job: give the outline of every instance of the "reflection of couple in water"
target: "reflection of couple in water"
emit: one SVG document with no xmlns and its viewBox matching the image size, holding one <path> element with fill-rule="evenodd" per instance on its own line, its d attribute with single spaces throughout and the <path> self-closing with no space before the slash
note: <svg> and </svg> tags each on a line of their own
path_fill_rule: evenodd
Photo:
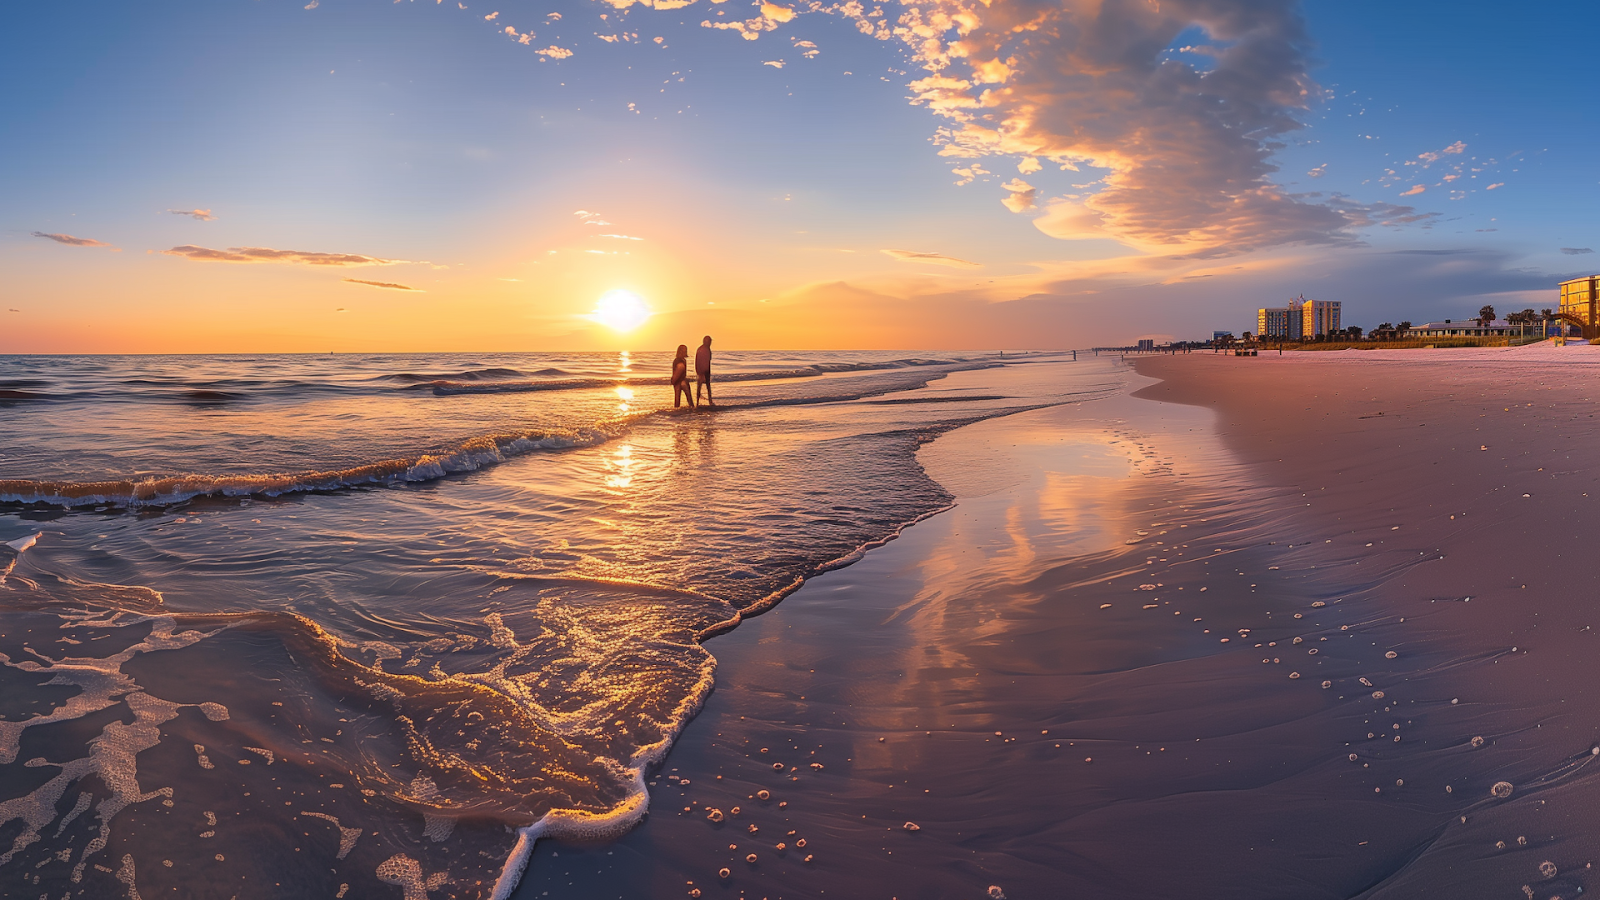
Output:
<svg viewBox="0 0 1600 900">
<path fill-rule="evenodd" d="M 695 356 L 696 389 L 692 395 L 689 391 L 687 345 L 680 345 L 677 349 L 672 368 L 671 382 L 674 390 L 674 408 L 679 407 L 682 400 L 687 400 L 690 409 L 694 409 L 703 389 L 706 404 L 715 406 L 711 388 L 711 349 L 712 339 L 708 334 L 697 349 Z"/>
</svg>

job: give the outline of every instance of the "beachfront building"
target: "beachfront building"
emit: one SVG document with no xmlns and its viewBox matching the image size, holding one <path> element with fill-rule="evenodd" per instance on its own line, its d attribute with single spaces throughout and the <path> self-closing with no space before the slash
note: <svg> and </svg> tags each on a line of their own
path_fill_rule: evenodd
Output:
<svg viewBox="0 0 1600 900">
<path fill-rule="evenodd" d="M 1341 330 L 1342 303 L 1338 301 L 1309 300 L 1302 295 L 1289 301 L 1286 307 L 1258 309 L 1256 334 L 1263 339 L 1276 340 L 1297 340 L 1325 335 Z"/>
<path fill-rule="evenodd" d="M 1499 320 L 1493 320 L 1487 325 L 1480 324 L 1479 320 L 1471 319 L 1457 322 L 1450 320 L 1426 323 L 1414 326 L 1407 332 L 1407 337 L 1442 337 L 1453 336 L 1476 337 L 1495 337 L 1519 335 L 1525 331 L 1522 327 Z"/>
<path fill-rule="evenodd" d="M 1299 338 L 1299 327 L 1291 328 L 1291 317 L 1289 308 L 1260 308 L 1258 314 L 1256 333 L 1260 338 L 1282 340 Z M 1298 325 L 1297 316 L 1293 324 Z"/>
<path fill-rule="evenodd" d="M 1574 324 L 1578 324 L 1587 333 L 1600 324 L 1600 312 L 1597 307 L 1600 296 L 1597 291 L 1600 274 L 1561 282 L 1559 289 L 1559 313 Z"/>
</svg>

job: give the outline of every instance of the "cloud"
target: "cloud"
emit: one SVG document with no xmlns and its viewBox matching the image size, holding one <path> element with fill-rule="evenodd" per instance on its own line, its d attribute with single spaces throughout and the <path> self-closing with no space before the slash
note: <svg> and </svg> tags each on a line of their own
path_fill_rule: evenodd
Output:
<svg viewBox="0 0 1600 900">
<path fill-rule="evenodd" d="M 619 234 L 602 234 L 598 237 L 617 239 L 636 241 L 640 241 L 644 240 L 643 238 Z"/>
<path fill-rule="evenodd" d="M 210 209 L 204 209 L 180 210 L 170 209 L 166 211 L 171 214 L 178 215 L 189 216 L 200 221 L 211 221 L 216 219 Z"/>
<path fill-rule="evenodd" d="M 1430 151 L 1417 155 L 1424 167 L 1430 166 L 1447 155 L 1459 155 L 1463 153 L 1467 145 L 1459 140 L 1439 151 Z"/>
<path fill-rule="evenodd" d="M 761 65 L 770 66 L 780 69 L 784 68 L 785 64 L 784 60 L 774 60 L 770 61 L 763 61 Z"/>
<path fill-rule="evenodd" d="M 1011 193 L 1000 201 L 1014 213 L 1019 213 L 1035 208 L 1038 189 L 1018 178 L 1014 178 L 1001 187 Z"/>
<path fill-rule="evenodd" d="M 1485 190 L 1494 190 L 1504 186 L 1505 183 L 1501 182 L 1499 183 L 1493 183 L 1487 186 Z"/>
<path fill-rule="evenodd" d="M 1590 248 L 1561 247 L 1560 252 L 1566 255 L 1581 255 L 1592 254 L 1594 251 Z"/>
<path fill-rule="evenodd" d="M 549 58 L 561 60 L 573 56 L 573 51 L 559 47 L 555 45 L 551 45 L 550 47 L 535 51 L 536 54 Z"/>
<path fill-rule="evenodd" d="M 377 288 L 407 291 L 416 291 L 421 292 L 420 290 L 403 284 L 382 282 L 348 278 L 343 278 L 343 282 L 370 286 Z"/>
<path fill-rule="evenodd" d="M 54 233 L 47 233 L 35 231 L 31 235 L 48 239 L 71 246 L 86 247 L 112 247 L 112 245 L 93 239 L 78 237 L 66 234 Z"/>
<path fill-rule="evenodd" d="M 1312 178 L 1321 178 L 1326 172 L 1328 163 L 1324 163 L 1310 170 L 1305 174 Z"/>
<path fill-rule="evenodd" d="M 898 249 L 885 249 L 881 252 L 899 261 L 924 263 L 961 268 L 982 268 L 980 264 L 942 254 L 930 252 L 922 252 Z"/>
<path fill-rule="evenodd" d="M 911 82 L 912 101 L 944 120 L 934 136 L 941 155 L 967 161 L 994 155 L 1033 158 L 1073 171 L 1088 167 L 1106 172 L 1094 190 L 1070 200 L 1071 237 L 1111 238 L 1148 253 L 1236 253 L 1285 244 L 1354 244 L 1363 214 L 1349 207 L 1289 192 L 1275 182 L 1272 156 L 1324 92 L 1309 74 L 1311 43 L 1298 0 L 905 0 L 898 16 L 884 16 L 873 3 L 849 0 L 823 9 L 848 17 L 860 32 L 879 40 L 901 42 L 925 75 Z M 778 26 L 770 2 L 762 2 L 763 16 L 741 22 L 702 22 L 703 27 L 734 30 L 750 41 Z M 1194 35 L 1192 52 L 1179 57 L 1165 51 L 1181 36 Z M 1011 203 L 1030 207 L 1013 191 Z"/>
<path fill-rule="evenodd" d="M 377 266 L 399 264 L 407 261 L 378 258 L 357 254 L 313 252 L 253 247 L 238 247 L 219 250 L 190 245 L 183 245 L 159 252 L 165 255 L 177 256 L 191 260 L 236 263 L 278 262 L 282 263 L 337 267 L 350 266 Z"/>
<path fill-rule="evenodd" d="M 1426 191 L 1426 186 L 1418 184 L 1400 194 L 1401 197 L 1420 194 Z"/>
</svg>

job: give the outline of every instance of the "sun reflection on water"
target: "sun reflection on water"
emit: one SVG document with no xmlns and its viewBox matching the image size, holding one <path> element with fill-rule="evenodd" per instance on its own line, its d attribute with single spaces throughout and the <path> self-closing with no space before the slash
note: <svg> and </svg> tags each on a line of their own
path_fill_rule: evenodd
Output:
<svg viewBox="0 0 1600 900">
<path fill-rule="evenodd" d="M 623 444 L 614 451 L 606 461 L 607 468 L 614 473 L 608 475 L 605 482 L 607 487 L 618 489 L 625 489 L 631 486 L 637 461 L 633 459 L 633 452 L 631 444 Z M 619 393 L 629 390 L 625 388 L 618 388 Z"/>
<path fill-rule="evenodd" d="M 617 406 L 618 412 L 626 414 L 630 409 L 630 402 L 634 399 L 635 393 L 631 388 L 624 386 L 620 386 L 614 389 L 620 401 Z"/>
</svg>

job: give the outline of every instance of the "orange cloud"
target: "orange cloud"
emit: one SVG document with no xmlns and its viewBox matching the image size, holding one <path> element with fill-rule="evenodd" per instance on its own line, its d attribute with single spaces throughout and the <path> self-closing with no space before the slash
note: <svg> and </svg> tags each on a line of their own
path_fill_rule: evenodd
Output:
<svg viewBox="0 0 1600 900">
<path fill-rule="evenodd" d="M 111 245 L 97 240 L 58 233 L 47 233 L 35 231 L 32 235 L 38 237 L 49 239 L 65 245 L 84 247 L 105 247 L 116 249 Z"/>
<path fill-rule="evenodd" d="M 211 221 L 216 218 L 212 213 L 210 209 L 203 209 L 182 210 L 170 209 L 166 211 L 171 214 L 178 215 L 189 216 L 200 221 Z"/>
<path fill-rule="evenodd" d="M 160 252 L 165 255 L 176 256 L 195 261 L 242 263 L 274 262 L 320 266 L 378 266 L 404 263 L 409 261 L 378 258 L 358 254 L 314 252 L 252 247 L 238 247 L 219 250 L 190 245 L 184 245 Z"/>
</svg>

